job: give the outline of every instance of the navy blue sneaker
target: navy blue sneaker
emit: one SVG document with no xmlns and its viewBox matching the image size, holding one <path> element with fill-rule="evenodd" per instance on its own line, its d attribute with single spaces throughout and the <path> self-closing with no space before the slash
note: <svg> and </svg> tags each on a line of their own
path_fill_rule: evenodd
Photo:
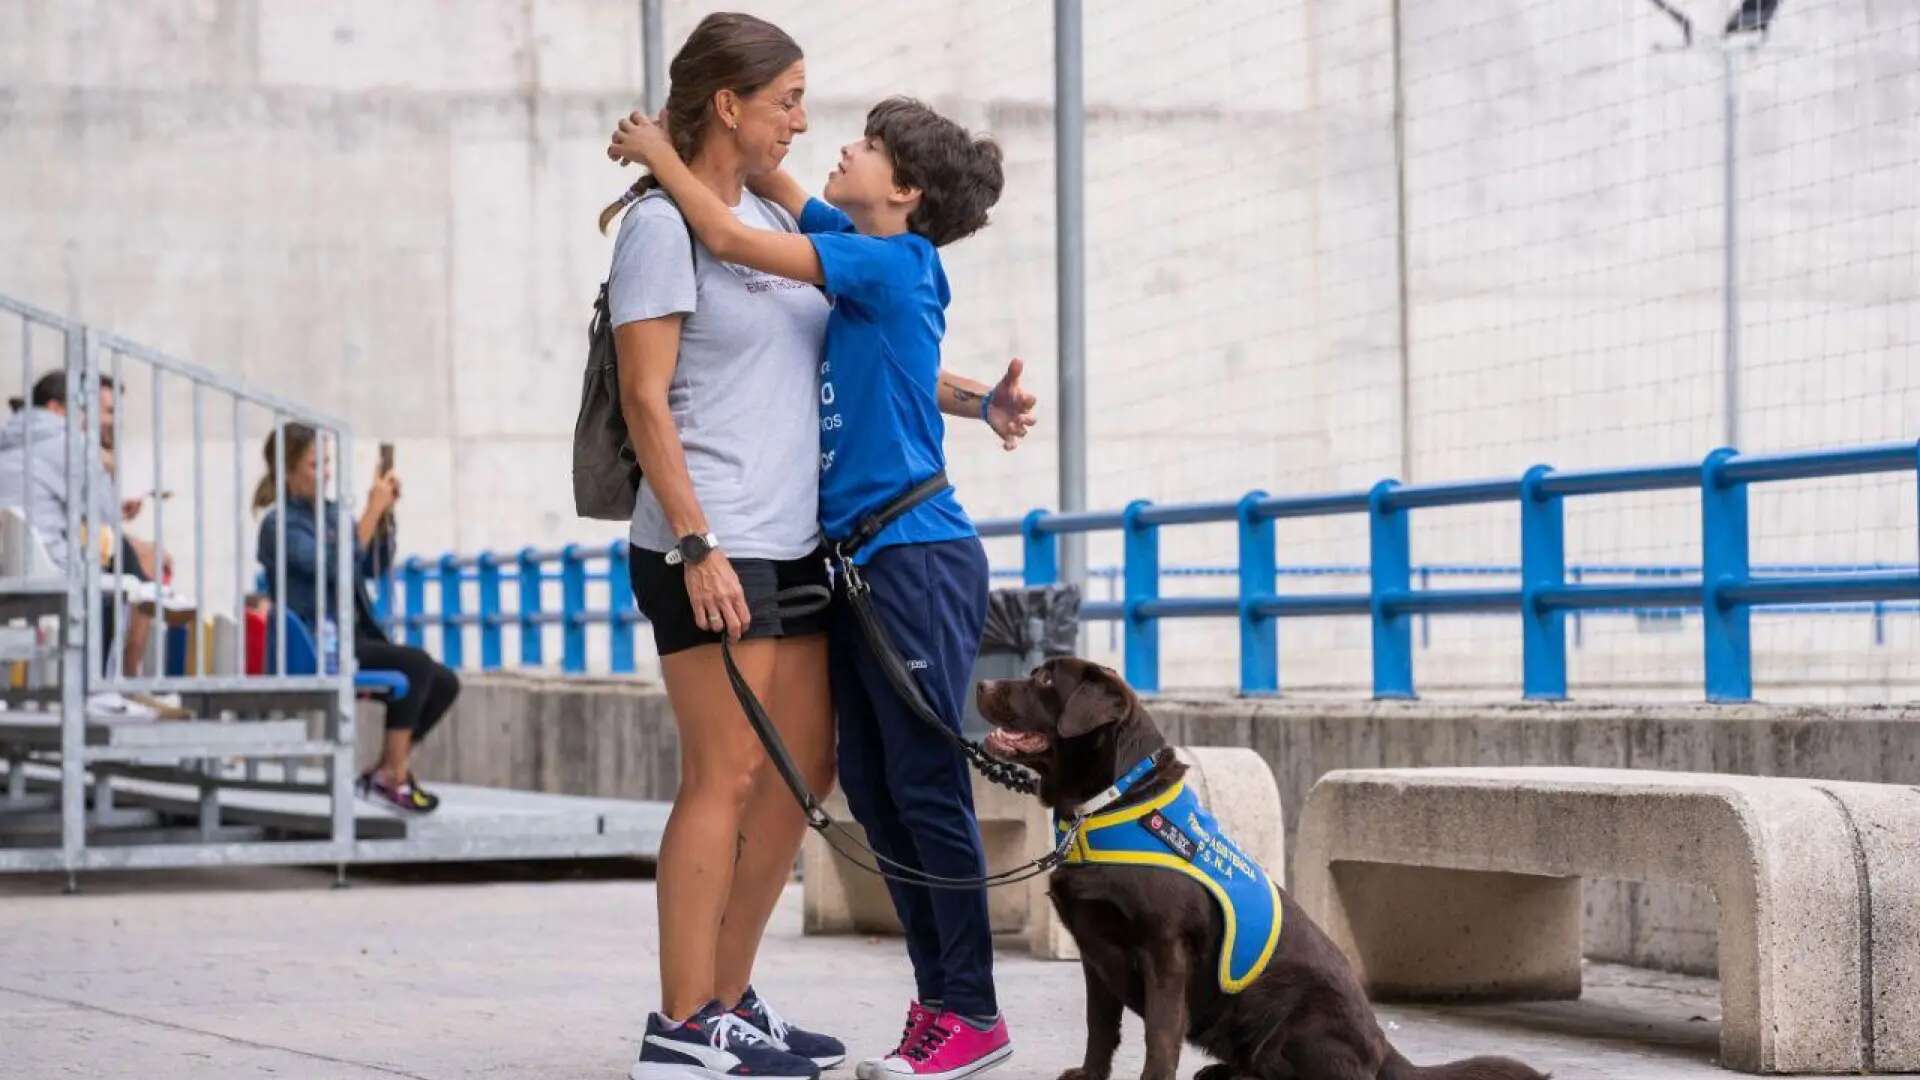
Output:
<svg viewBox="0 0 1920 1080">
<path fill-rule="evenodd" d="M 715 1000 L 686 1021 L 677 1024 L 658 1014 L 650 1016 L 639 1057 L 629 1071 L 629 1080 L 707 1080 L 752 1077 L 756 1080 L 818 1080 L 820 1069 L 807 1059 L 778 1048 L 754 1027 Z"/>
<path fill-rule="evenodd" d="M 822 1070 L 834 1068 L 846 1060 L 846 1048 L 842 1042 L 829 1036 L 805 1030 L 785 1021 L 750 986 L 732 1013 L 751 1025 L 777 1048 L 810 1060 Z"/>
</svg>

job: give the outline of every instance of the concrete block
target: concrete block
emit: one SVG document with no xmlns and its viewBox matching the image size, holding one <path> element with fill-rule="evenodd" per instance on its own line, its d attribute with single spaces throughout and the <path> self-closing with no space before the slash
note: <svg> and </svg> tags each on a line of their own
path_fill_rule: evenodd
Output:
<svg viewBox="0 0 1920 1080">
<path fill-rule="evenodd" d="M 1815 786 L 1842 810 L 1852 835 L 1857 877 L 1862 882 L 1863 964 L 1871 991 L 1866 1025 L 1871 1032 L 1868 1068 L 1878 1072 L 1920 1072 L 1920 789 L 1892 785 L 1817 782 Z"/>
<path fill-rule="evenodd" d="M 1856 1071 L 1873 1068 L 1874 1000 L 1871 882 L 1840 795 L 1808 782 L 1710 774 L 1555 768 L 1343 771 L 1331 773 L 1310 794 L 1300 827 L 1295 896 L 1359 965 L 1364 982 L 1376 986 L 1373 964 L 1384 964 L 1381 986 L 1445 996 L 1569 988 L 1565 961 L 1579 950 L 1577 891 L 1549 886 L 1526 890 L 1514 875 L 1573 878 L 1587 875 L 1711 887 L 1719 901 L 1719 966 L 1723 997 L 1722 1062 L 1753 1072 Z M 1367 876 L 1335 867 L 1345 862 L 1474 872 L 1477 876 L 1453 880 L 1423 878 L 1424 896 L 1448 913 L 1476 899 L 1520 914 L 1520 938 L 1537 938 L 1548 959 L 1504 969 L 1516 956 L 1497 933 L 1460 937 L 1406 982 L 1405 961 L 1390 957 L 1396 943 L 1431 949 L 1389 900 L 1348 911 L 1349 895 Z M 1901 804 L 1860 794 L 1877 813 L 1899 816 Z M 1464 889 L 1465 898 L 1438 901 L 1442 884 Z M 1888 985 L 1889 1009 L 1912 999 Z M 1902 957 L 1887 965 L 1898 981 Z"/>
</svg>

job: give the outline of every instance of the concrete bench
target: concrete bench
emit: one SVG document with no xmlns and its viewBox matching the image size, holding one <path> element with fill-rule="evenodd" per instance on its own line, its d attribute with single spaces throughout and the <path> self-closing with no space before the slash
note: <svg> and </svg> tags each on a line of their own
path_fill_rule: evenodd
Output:
<svg viewBox="0 0 1920 1080">
<path fill-rule="evenodd" d="M 1900 786 L 1711 774 L 1579 768 L 1445 768 L 1338 771 L 1327 774 L 1308 796 L 1296 841 L 1295 897 L 1355 962 L 1371 994 L 1388 999 L 1578 997 L 1581 987 L 1581 876 L 1705 886 L 1717 897 L 1722 1064 L 1754 1073 L 1920 1071 L 1920 790 Z"/>
<path fill-rule="evenodd" d="M 1284 834 L 1278 790 L 1270 769 L 1255 751 L 1239 748 L 1183 748 L 1177 752 L 1190 766 L 1188 785 L 1241 846 L 1277 876 L 1284 864 Z M 804 930 L 810 934 L 899 934 L 900 929 L 882 880 L 839 859 L 819 835 L 809 833 L 802 854 Z M 1053 844 L 1052 814 L 1036 800 L 985 783 L 974 777 L 974 796 L 989 868 L 1007 869 L 1043 855 Z M 1047 898 L 1047 877 L 1043 875 L 1023 884 L 989 890 L 991 922 L 996 933 L 1019 935 L 1036 957 L 1074 960 L 1078 953 Z M 828 802 L 829 812 L 859 835 L 843 798 L 837 791 Z"/>
</svg>

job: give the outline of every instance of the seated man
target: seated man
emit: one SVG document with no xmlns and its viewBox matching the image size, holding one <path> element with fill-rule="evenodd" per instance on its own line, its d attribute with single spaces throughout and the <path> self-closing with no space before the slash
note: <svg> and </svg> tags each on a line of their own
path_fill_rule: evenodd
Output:
<svg viewBox="0 0 1920 1080">
<path fill-rule="evenodd" d="M 57 369 L 41 376 L 32 386 L 30 402 L 14 401 L 15 412 L 0 429 L 0 505 L 20 508 L 56 566 L 65 571 L 73 545 L 68 534 L 67 435 L 68 421 L 66 372 Z M 154 546 L 113 529 L 115 519 L 129 520 L 139 513 L 143 500 L 130 499 L 117 509 L 112 502 L 112 479 L 104 466 L 93 475 L 94 504 L 90 517 L 102 567 L 111 572 L 118 554 L 122 572 L 141 580 L 153 580 L 165 567 L 156 567 Z M 123 675 L 138 675 L 151 629 L 151 615 L 134 608 L 130 613 L 123 649 Z M 101 384 L 100 413 L 103 459 L 111 460 L 116 395 L 110 382 Z M 110 655 L 117 622 L 118 597 L 109 590 L 102 598 L 103 655 Z"/>
</svg>

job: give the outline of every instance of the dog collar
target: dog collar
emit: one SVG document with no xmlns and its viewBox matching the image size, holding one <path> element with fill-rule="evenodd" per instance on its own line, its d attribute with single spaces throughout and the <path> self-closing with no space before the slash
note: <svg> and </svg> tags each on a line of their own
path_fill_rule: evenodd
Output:
<svg viewBox="0 0 1920 1080">
<path fill-rule="evenodd" d="M 1093 799 L 1077 808 L 1071 816 L 1078 820 L 1083 820 L 1096 814 L 1117 802 L 1121 799 L 1157 766 L 1159 755 L 1157 751 L 1138 763 L 1111 786 Z"/>
</svg>

